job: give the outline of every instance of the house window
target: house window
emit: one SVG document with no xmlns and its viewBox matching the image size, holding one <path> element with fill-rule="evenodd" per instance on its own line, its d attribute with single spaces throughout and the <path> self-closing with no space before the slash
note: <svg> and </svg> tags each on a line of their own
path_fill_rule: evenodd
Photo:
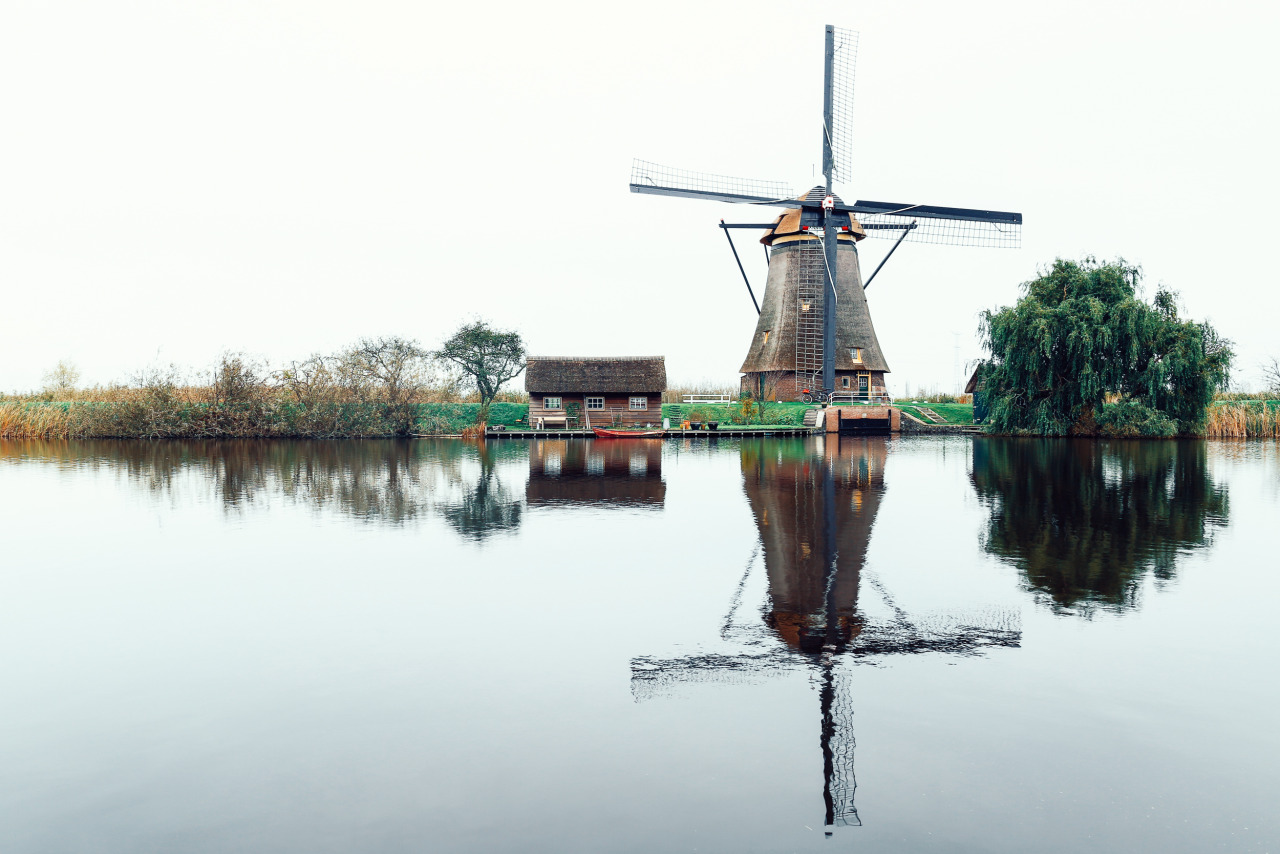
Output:
<svg viewBox="0 0 1280 854">
<path fill-rule="evenodd" d="M 630 410 L 637 410 L 642 411 L 647 410 L 647 397 L 629 397 L 629 406 Z"/>
<path fill-rule="evenodd" d="M 544 403 L 543 408 L 547 410 L 558 410 L 562 409 L 562 399 L 559 397 L 544 397 Z"/>
<path fill-rule="evenodd" d="M 586 397 L 586 410 L 602 410 L 605 408 L 604 403 L 604 397 Z"/>
<path fill-rule="evenodd" d="M 842 388 L 850 388 L 851 385 L 849 376 L 841 376 L 842 384 Z"/>
</svg>

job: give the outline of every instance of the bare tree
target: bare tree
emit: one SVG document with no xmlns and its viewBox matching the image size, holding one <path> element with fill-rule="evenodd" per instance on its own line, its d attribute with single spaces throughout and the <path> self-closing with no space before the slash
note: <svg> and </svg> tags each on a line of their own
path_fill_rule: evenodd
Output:
<svg viewBox="0 0 1280 854">
<path fill-rule="evenodd" d="M 413 407 L 429 384 L 433 375 L 429 354 L 414 340 L 392 336 L 363 339 L 337 359 L 338 382 L 358 401 L 382 403 L 385 407 L 386 417 L 397 433 L 405 435 L 413 432 L 416 419 Z"/>
<path fill-rule="evenodd" d="M 65 396 L 76 390 L 80 377 L 80 373 L 75 364 L 65 359 L 59 361 L 55 367 L 43 375 L 43 390 L 45 394 L 54 397 L 60 397 Z"/>
<path fill-rule="evenodd" d="M 1264 380 L 1267 385 L 1267 391 L 1280 394 L 1280 358 L 1273 357 L 1267 362 L 1262 365 Z"/>
</svg>

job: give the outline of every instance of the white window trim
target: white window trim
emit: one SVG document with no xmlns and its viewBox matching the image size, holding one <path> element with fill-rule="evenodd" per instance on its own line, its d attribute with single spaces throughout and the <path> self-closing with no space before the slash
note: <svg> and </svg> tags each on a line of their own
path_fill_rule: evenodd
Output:
<svg viewBox="0 0 1280 854">
<path fill-rule="evenodd" d="M 561 397 L 544 397 L 543 408 L 546 410 L 563 410 L 563 402 Z"/>
<path fill-rule="evenodd" d="M 629 409 L 632 411 L 647 411 L 648 408 L 647 397 L 633 396 L 629 398 Z M 636 404 L 638 400 L 641 404 L 639 407 Z"/>
<path fill-rule="evenodd" d="M 598 397 L 585 397 L 585 409 L 592 411 L 602 411 L 605 407 L 605 399 L 602 395 Z M 598 401 L 598 405 L 593 405 L 593 401 Z"/>
</svg>

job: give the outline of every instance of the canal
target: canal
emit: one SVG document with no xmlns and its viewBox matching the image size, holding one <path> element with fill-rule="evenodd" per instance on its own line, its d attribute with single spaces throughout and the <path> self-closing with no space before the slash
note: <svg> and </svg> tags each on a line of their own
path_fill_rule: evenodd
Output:
<svg viewBox="0 0 1280 854">
<path fill-rule="evenodd" d="M 260 442 L 0 442 L 0 850 L 15 852 L 431 852 L 878 851 L 893 852 L 1270 851 L 1280 837 L 1280 731 L 1278 719 L 1280 446 L 1269 443 L 828 437 L 766 439 Z"/>
</svg>

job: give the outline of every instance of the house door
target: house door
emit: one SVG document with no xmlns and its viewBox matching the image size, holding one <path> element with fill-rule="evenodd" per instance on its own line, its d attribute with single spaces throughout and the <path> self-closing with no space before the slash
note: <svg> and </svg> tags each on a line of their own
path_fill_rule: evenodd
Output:
<svg viewBox="0 0 1280 854">
<path fill-rule="evenodd" d="M 858 373 L 858 398 L 864 400 L 869 399 L 870 383 L 870 373 Z"/>
</svg>

